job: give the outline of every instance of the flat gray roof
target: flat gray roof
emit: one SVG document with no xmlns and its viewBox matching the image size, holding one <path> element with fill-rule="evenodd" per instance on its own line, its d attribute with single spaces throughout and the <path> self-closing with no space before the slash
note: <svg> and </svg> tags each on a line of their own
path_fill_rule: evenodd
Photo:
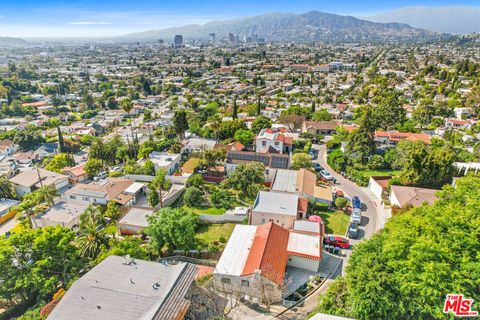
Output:
<svg viewBox="0 0 480 320">
<path fill-rule="evenodd" d="M 296 188 L 297 182 L 297 177 L 298 171 L 294 170 L 277 169 L 274 182 L 272 187 L 271 189 L 275 191 L 289 192 L 293 193 L 297 192 Z"/>
<path fill-rule="evenodd" d="M 74 219 L 78 217 L 87 209 L 88 205 L 84 204 L 71 203 L 65 202 L 58 202 L 53 206 L 48 209 L 43 213 L 34 218 L 37 219 L 45 219 L 56 222 L 61 223 L 68 223 Z"/>
<path fill-rule="evenodd" d="M 147 225 L 147 217 L 148 215 L 152 215 L 154 212 L 153 208 L 148 208 L 132 207 L 126 214 L 122 219 L 120 219 L 118 223 L 144 227 Z"/>
<path fill-rule="evenodd" d="M 185 263 L 179 263 L 175 265 L 139 260 L 129 263 L 126 258 L 117 256 L 109 256 L 74 283 L 49 316 L 48 319 L 53 320 L 75 319 L 80 320 L 91 320 L 96 319 L 109 320 L 160 319 L 173 320 L 180 310 L 187 302 L 184 296 L 194 278 L 196 267 Z"/>
<path fill-rule="evenodd" d="M 298 200 L 298 195 L 280 192 L 274 192 L 260 191 L 257 196 L 256 200 L 253 206 L 253 211 L 275 214 L 284 215 L 297 216 Z"/>
</svg>

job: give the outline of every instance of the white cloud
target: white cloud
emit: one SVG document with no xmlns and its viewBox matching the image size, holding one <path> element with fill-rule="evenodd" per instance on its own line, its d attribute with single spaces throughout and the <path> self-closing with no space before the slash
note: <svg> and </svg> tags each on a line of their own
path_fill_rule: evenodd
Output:
<svg viewBox="0 0 480 320">
<path fill-rule="evenodd" d="M 72 25 L 109 25 L 112 23 L 100 21 L 73 21 L 75 22 L 70 22 L 67 24 Z"/>
</svg>

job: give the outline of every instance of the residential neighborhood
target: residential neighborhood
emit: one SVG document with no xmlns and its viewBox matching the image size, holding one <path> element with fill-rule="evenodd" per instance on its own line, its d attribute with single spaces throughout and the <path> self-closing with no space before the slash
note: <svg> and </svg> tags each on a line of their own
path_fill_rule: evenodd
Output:
<svg viewBox="0 0 480 320">
<path fill-rule="evenodd" d="M 314 11 L 303 14 L 273 13 L 238 21 L 234 30 L 220 28 L 226 21 L 213 21 L 187 27 L 174 26 L 161 37 L 149 38 L 155 32 L 79 38 L 21 39 L 0 36 L 0 319 L 159 319 L 186 320 L 255 319 L 448 319 L 473 315 L 479 309 L 480 159 L 480 31 L 463 34 L 435 32 L 401 23 L 372 22 L 349 16 Z M 69 28 L 116 28 L 107 18 L 96 20 L 66 22 Z M 457 296 L 472 302 L 468 315 L 447 308 Z M 333 20 L 344 27 L 327 31 Z"/>
</svg>

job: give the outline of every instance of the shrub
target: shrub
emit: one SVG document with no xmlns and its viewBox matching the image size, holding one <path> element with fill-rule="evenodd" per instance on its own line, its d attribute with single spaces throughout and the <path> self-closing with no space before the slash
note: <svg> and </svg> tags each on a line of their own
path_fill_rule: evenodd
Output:
<svg viewBox="0 0 480 320">
<path fill-rule="evenodd" d="M 184 203 L 188 206 L 192 207 L 200 205 L 203 201 L 203 193 L 199 188 L 195 187 L 188 187 L 185 192 L 184 199 Z"/>
</svg>

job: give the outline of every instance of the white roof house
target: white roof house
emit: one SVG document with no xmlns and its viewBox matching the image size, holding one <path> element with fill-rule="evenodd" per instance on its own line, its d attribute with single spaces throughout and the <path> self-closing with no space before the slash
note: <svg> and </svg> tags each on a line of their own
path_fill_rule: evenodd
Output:
<svg viewBox="0 0 480 320">
<path fill-rule="evenodd" d="M 185 296 L 193 281 L 197 270 L 194 265 L 183 263 L 173 265 L 141 260 L 135 260 L 117 256 L 109 256 L 75 282 L 68 290 L 64 296 L 50 314 L 48 319 L 52 320 L 61 319 L 73 319 L 82 320 L 103 319 L 128 320 L 141 319 L 145 320 L 156 319 L 163 319 L 168 320 L 183 319 L 184 312 L 190 306 L 190 301 L 186 300 Z"/>
<path fill-rule="evenodd" d="M 284 215 L 297 216 L 298 200 L 299 198 L 297 194 L 291 194 L 287 193 L 275 192 L 260 191 L 258 194 L 255 202 L 252 209 L 255 211 L 280 215 Z"/>
<path fill-rule="evenodd" d="M 321 239 L 318 235 L 301 233 L 294 232 L 290 232 L 287 249 L 289 253 L 305 256 L 321 258 L 321 251 L 322 247 L 321 243 Z"/>
<path fill-rule="evenodd" d="M 222 257 L 219 261 L 215 269 L 215 273 L 239 276 L 241 275 L 250 252 L 250 249 L 254 240 L 257 226 L 247 225 L 236 225 L 223 252 Z"/>
<path fill-rule="evenodd" d="M 294 193 L 297 192 L 297 179 L 298 171 L 296 170 L 292 170 L 278 169 L 275 178 L 274 182 L 271 188 L 272 190 L 286 192 Z"/>
<path fill-rule="evenodd" d="M 121 234 L 136 234 L 142 231 L 146 227 L 148 223 L 147 216 L 151 215 L 155 212 L 153 208 L 139 207 L 133 207 L 118 221 L 117 226 Z"/>
<path fill-rule="evenodd" d="M 149 156 L 150 159 L 153 163 L 155 167 L 155 170 L 163 169 L 166 170 L 167 174 L 172 174 L 178 167 L 180 163 L 181 158 L 181 154 L 176 154 L 164 152 L 160 152 L 154 151 Z"/>
<path fill-rule="evenodd" d="M 77 203 L 63 202 L 58 202 L 53 206 L 48 209 L 43 213 L 39 215 L 32 219 L 32 223 L 34 228 L 38 228 L 50 226 L 54 226 L 59 225 L 66 228 L 73 228 L 79 224 L 80 216 L 87 208 L 88 204 Z"/>
</svg>

